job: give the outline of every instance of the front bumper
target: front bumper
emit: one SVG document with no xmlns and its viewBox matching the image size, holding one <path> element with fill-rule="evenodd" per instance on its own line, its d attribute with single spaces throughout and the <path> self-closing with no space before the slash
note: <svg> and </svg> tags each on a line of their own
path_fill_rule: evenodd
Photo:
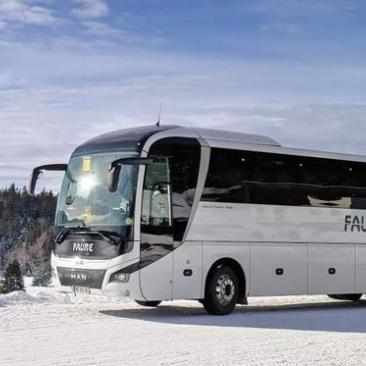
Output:
<svg viewBox="0 0 366 366">
<path fill-rule="evenodd" d="M 58 291 L 63 292 L 70 293 L 74 291 L 76 287 L 82 287 L 89 288 L 91 294 L 119 297 L 127 297 L 136 300 L 145 300 L 141 293 L 139 272 L 130 273 L 128 282 L 110 281 L 112 274 L 139 261 L 139 258 L 127 260 L 122 256 L 109 260 L 81 260 L 78 258 L 64 258 L 58 257 L 53 254 L 51 260 L 53 271 L 53 282 Z"/>
</svg>

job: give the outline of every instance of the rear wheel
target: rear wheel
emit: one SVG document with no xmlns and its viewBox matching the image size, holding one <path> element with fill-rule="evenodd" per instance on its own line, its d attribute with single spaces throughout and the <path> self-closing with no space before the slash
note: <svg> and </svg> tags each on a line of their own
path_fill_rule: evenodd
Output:
<svg viewBox="0 0 366 366">
<path fill-rule="evenodd" d="M 137 304 L 142 305 L 140 306 L 151 307 L 156 307 L 160 305 L 161 301 L 145 301 L 135 300 Z"/>
<path fill-rule="evenodd" d="M 327 296 L 333 299 L 340 300 L 357 301 L 362 297 L 362 294 L 343 294 L 339 295 L 329 295 Z"/>
<path fill-rule="evenodd" d="M 211 272 L 207 280 L 205 295 L 205 298 L 201 301 L 204 307 L 207 312 L 213 315 L 227 315 L 233 311 L 238 300 L 238 281 L 234 271 L 229 266 L 223 265 L 219 265 Z"/>
</svg>

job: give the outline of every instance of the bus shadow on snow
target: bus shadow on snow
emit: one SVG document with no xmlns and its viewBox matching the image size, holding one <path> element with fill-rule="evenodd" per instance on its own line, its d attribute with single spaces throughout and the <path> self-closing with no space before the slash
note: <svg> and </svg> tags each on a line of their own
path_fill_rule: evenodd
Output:
<svg viewBox="0 0 366 366">
<path fill-rule="evenodd" d="M 366 333 L 366 300 L 362 300 L 354 303 L 339 301 L 311 303 L 306 303 L 286 305 L 275 305 L 237 306 L 236 310 L 232 314 L 225 316 L 212 316 L 207 314 L 203 308 L 198 305 L 194 307 L 174 306 L 174 302 L 168 305 L 163 304 L 157 308 L 138 308 L 115 310 L 104 310 L 99 313 L 109 316 L 160 323 L 205 326 L 233 327 L 287 330 L 320 331 L 339 332 L 362 333 Z"/>
</svg>

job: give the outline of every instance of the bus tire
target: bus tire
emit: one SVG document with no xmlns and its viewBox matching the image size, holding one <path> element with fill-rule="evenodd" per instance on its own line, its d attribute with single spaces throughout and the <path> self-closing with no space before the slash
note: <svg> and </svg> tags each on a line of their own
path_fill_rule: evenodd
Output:
<svg viewBox="0 0 366 366">
<path fill-rule="evenodd" d="M 362 296 L 362 294 L 342 294 L 340 295 L 328 295 L 328 297 L 333 299 L 340 300 L 355 301 L 359 301 Z"/>
<path fill-rule="evenodd" d="M 223 265 L 218 265 L 209 275 L 207 280 L 205 293 L 205 297 L 202 302 L 205 309 L 209 314 L 216 315 L 225 315 L 229 314 L 233 311 L 238 300 L 238 281 L 235 273 L 229 266 Z"/>
<path fill-rule="evenodd" d="M 135 300 L 136 303 L 141 306 L 148 307 L 158 307 L 160 305 L 161 301 L 145 301 Z"/>
</svg>

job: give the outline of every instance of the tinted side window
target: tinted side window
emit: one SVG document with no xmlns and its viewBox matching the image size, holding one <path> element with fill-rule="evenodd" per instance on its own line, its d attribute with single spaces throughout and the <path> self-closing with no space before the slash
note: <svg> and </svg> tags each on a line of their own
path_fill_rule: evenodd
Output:
<svg viewBox="0 0 366 366">
<path fill-rule="evenodd" d="M 209 169 L 202 198 L 203 201 L 225 202 L 240 203 L 245 203 L 249 202 L 249 193 L 247 183 L 244 176 L 246 170 L 248 169 L 246 165 L 247 161 L 247 156 L 244 151 L 219 149 L 211 149 L 211 155 Z"/>
<path fill-rule="evenodd" d="M 197 140 L 186 138 L 168 138 L 159 141 L 152 146 L 149 153 L 150 156 L 162 156 L 167 157 L 169 162 L 170 176 L 172 191 L 173 230 L 175 241 L 182 241 L 191 211 L 191 209 L 195 195 L 197 182 L 200 163 L 200 145 Z"/>
<path fill-rule="evenodd" d="M 233 150 L 217 149 L 212 149 L 210 165 L 202 200 L 206 201 L 281 205 L 325 207 L 366 209 L 366 178 L 364 172 L 366 164 L 353 162 L 278 154 Z"/>
</svg>

